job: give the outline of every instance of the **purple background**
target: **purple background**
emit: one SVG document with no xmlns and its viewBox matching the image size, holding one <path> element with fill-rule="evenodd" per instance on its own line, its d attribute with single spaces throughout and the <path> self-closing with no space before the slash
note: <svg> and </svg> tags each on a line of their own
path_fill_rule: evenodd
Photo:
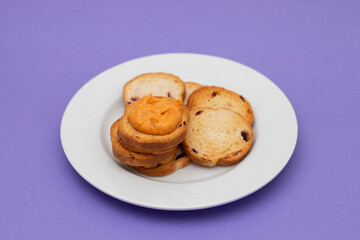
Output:
<svg viewBox="0 0 360 240">
<path fill-rule="evenodd" d="M 229 239 L 354 239 L 360 234 L 360 145 L 359 115 L 360 87 L 360 26 L 359 1 L 283 1 L 174 1 L 0 1 L 0 148 L 0 239 L 102 239 L 128 238 L 133 239 L 218 239 L 222 237 Z M 293 156 L 283 172 L 263 189 L 245 198 L 227 205 L 205 210 L 182 212 L 159 211 L 134 206 L 109 197 L 91 186 L 72 169 L 63 152 L 59 134 L 62 115 L 67 104 L 78 89 L 97 74 L 119 63 L 142 56 L 169 52 L 188 52 L 209 54 L 228 58 L 252 67 L 267 76 L 283 90 L 293 104 L 298 117 L 299 129 L 298 143 Z"/>
</svg>

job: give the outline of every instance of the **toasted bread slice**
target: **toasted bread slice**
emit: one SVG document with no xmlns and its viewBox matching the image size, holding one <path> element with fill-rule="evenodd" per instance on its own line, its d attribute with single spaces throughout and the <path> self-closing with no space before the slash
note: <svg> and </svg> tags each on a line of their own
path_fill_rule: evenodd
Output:
<svg viewBox="0 0 360 240">
<path fill-rule="evenodd" d="M 138 152 L 143 153 L 147 153 L 152 151 L 167 150 L 178 145 L 185 138 L 187 126 L 189 121 L 189 112 L 187 108 L 184 104 L 181 104 L 181 108 L 182 116 L 181 120 L 178 125 L 174 131 L 168 134 L 164 135 L 154 135 L 146 134 L 136 130 L 128 121 L 128 117 L 132 110 L 138 104 L 135 102 L 127 106 L 123 115 L 120 120 L 119 127 L 119 134 L 121 138 L 125 144 L 134 147 Z M 154 97 L 157 98 L 163 98 L 161 97 Z"/>
<path fill-rule="evenodd" d="M 151 154 L 145 154 L 137 153 L 129 151 L 122 147 L 120 143 L 122 141 L 118 134 L 118 130 L 120 122 L 120 118 L 114 122 L 110 129 L 110 133 L 112 144 L 112 148 L 114 156 L 119 160 L 124 163 L 131 166 L 136 166 L 153 167 L 159 164 L 164 164 L 168 163 L 172 161 L 176 155 L 176 147 L 172 149 L 172 151 L 157 155 Z"/>
<path fill-rule="evenodd" d="M 126 83 L 123 87 L 123 97 L 124 105 L 126 106 L 130 104 L 151 93 L 155 96 L 171 97 L 175 99 L 180 99 L 184 100 L 185 94 L 185 83 L 178 77 L 174 75 L 166 73 L 159 72 L 157 73 L 149 73 L 143 74 L 138 76 Z"/>
<path fill-rule="evenodd" d="M 176 156 L 171 162 L 163 164 L 158 164 L 160 165 L 151 168 L 139 167 L 135 167 L 136 170 L 141 173 L 149 176 L 156 177 L 164 176 L 172 173 L 186 166 L 191 162 L 189 158 L 186 155 L 181 146 L 178 146 Z"/>
<path fill-rule="evenodd" d="M 140 149 L 141 152 L 139 152 L 139 149 L 133 146 L 127 144 L 120 138 L 119 142 L 122 146 L 122 147 L 131 152 L 146 153 L 150 153 L 155 155 L 173 151 L 174 149 L 173 145 L 171 148 L 151 149 L 152 150 L 146 149 Z"/>
<path fill-rule="evenodd" d="M 185 152 L 190 159 L 195 162 L 202 165 L 212 167 L 216 165 L 231 165 L 240 161 L 250 149 L 253 141 L 253 134 L 251 126 L 239 113 L 228 109 L 222 108 L 215 109 L 213 108 L 202 107 L 190 111 L 190 122 L 187 131 L 186 137 L 183 143 Z"/>
<path fill-rule="evenodd" d="M 206 86 L 199 88 L 192 93 L 188 100 L 187 107 L 188 105 L 189 110 L 200 107 L 225 108 L 230 109 L 239 113 L 251 124 L 253 123 L 254 117 L 253 111 L 251 106 L 249 102 L 243 96 L 238 94 L 234 92 L 220 87 L 212 86 Z"/>
<path fill-rule="evenodd" d="M 192 93 L 193 92 L 197 89 L 203 86 L 197 83 L 191 82 L 185 82 L 186 92 L 185 96 L 184 103 L 186 106 L 189 97 Z"/>
</svg>

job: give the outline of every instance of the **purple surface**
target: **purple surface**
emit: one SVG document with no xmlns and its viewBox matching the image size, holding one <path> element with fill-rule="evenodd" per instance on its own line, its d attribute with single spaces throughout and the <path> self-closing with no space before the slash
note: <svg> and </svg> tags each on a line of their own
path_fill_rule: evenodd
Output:
<svg viewBox="0 0 360 240">
<path fill-rule="evenodd" d="M 359 1 L 304 1 L 293 4 L 287 1 L 170 1 L 100 1 L 96 3 L 92 1 L 0 1 L 0 151 L 1 162 L 0 175 L 0 239 L 114 239 L 118 238 L 141 239 L 218 239 L 222 237 L 228 239 L 354 239 L 360 235 L 360 160 L 359 96 L 360 90 L 359 46 L 360 34 Z M 224 206 L 199 211 L 175 212 L 152 210 L 134 206 L 109 197 L 91 186 L 72 169 L 62 150 L 59 133 L 61 118 L 66 105 L 78 89 L 97 74 L 119 63 L 142 56 L 169 52 L 188 52 L 209 54 L 228 58 L 252 67 L 267 76 L 281 88 L 290 99 L 297 114 L 299 126 L 299 138 L 293 157 L 282 173 L 263 189 L 245 198 Z"/>
</svg>

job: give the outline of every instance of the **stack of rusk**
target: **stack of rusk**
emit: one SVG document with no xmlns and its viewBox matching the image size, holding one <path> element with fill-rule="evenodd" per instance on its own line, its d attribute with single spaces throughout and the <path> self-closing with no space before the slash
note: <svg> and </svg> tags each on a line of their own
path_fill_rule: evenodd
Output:
<svg viewBox="0 0 360 240">
<path fill-rule="evenodd" d="M 111 137 L 114 156 L 123 163 L 134 167 L 139 172 L 151 176 L 164 176 L 188 165 L 190 160 L 198 164 L 209 167 L 231 165 L 240 162 L 250 149 L 254 138 L 252 128 L 254 117 L 252 107 L 244 96 L 224 88 L 213 86 L 203 86 L 199 84 L 190 82 L 183 82 L 179 77 L 165 73 L 148 73 L 136 77 L 124 85 L 123 92 L 123 99 L 125 107 L 124 115 L 111 126 Z M 161 136 L 148 135 L 137 131 L 128 123 L 128 116 L 139 100 L 150 93 L 154 96 L 182 99 L 186 105 L 181 105 L 182 118 L 177 127 L 172 133 Z"/>
<path fill-rule="evenodd" d="M 173 75 L 164 73 L 150 73 L 141 75 L 133 79 L 126 84 L 123 89 L 123 96 L 125 108 L 124 115 L 119 119 L 113 123 L 110 131 L 114 156 L 121 162 L 133 167 L 139 172 L 151 176 L 164 176 L 184 167 L 190 163 L 189 159 L 185 154 L 181 145 L 186 135 L 187 127 L 189 123 L 189 113 L 186 105 L 181 104 L 180 108 L 181 112 L 181 121 L 179 121 L 176 128 L 170 133 L 162 135 L 156 134 L 157 135 L 144 133 L 138 130 L 131 125 L 128 118 L 130 114 L 140 101 L 139 100 L 146 95 L 151 94 L 156 98 L 171 98 L 184 100 L 185 94 L 185 84 L 181 79 Z"/>
</svg>

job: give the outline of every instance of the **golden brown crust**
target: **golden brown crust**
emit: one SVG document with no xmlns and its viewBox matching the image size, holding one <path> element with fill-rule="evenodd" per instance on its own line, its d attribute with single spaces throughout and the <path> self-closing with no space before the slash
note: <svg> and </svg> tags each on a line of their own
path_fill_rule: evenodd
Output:
<svg viewBox="0 0 360 240">
<path fill-rule="evenodd" d="M 114 122 L 110 129 L 110 133 L 112 144 L 113 153 L 116 158 L 122 162 L 126 164 L 131 166 L 135 166 L 152 167 L 158 164 L 165 164 L 171 162 L 174 158 L 176 154 L 176 146 L 172 151 L 157 155 L 151 154 L 145 154 L 133 152 L 129 151 L 122 147 L 120 143 L 122 141 L 118 134 L 118 130 L 120 122 L 120 118 Z"/>
<path fill-rule="evenodd" d="M 186 166 L 191 162 L 189 158 L 187 157 L 182 157 L 184 158 L 174 161 L 173 161 L 167 164 L 152 168 L 139 167 L 135 167 L 136 170 L 140 173 L 144 174 L 148 176 L 155 177 L 159 177 L 168 175 Z"/>
<path fill-rule="evenodd" d="M 189 110 L 200 107 L 223 108 L 227 108 L 234 111 L 239 113 L 252 125 L 254 118 L 254 114 L 252 108 L 250 104 L 245 97 L 227 89 L 221 87 L 213 86 L 204 86 L 197 89 L 189 96 L 187 104 Z"/>
<path fill-rule="evenodd" d="M 191 94 L 197 89 L 203 86 L 199 84 L 194 82 L 185 82 L 186 92 L 184 102 L 185 105 L 187 105 L 188 99 Z"/>
<path fill-rule="evenodd" d="M 204 159 L 206 158 L 200 156 L 193 153 L 192 149 L 188 146 L 184 144 L 184 150 L 186 154 L 190 159 L 192 161 L 200 165 L 211 167 L 215 166 L 217 164 L 212 161 L 208 159 Z"/>
<path fill-rule="evenodd" d="M 151 93 L 153 93 L 153 96 L 168 96 L 169 92 L 167 91 L 166 91 L 160 95 L 158 95 L 152 92 L 151 89 L 143 89 L 144 94 L 140 96 L 135 96 L 135 98 L 131 100 L 131 90 L 129 90 L 129 87 L 137 81 L 149 78 L 152 79 L 156 79 L 156 78 L 168 81 L 173 81 L 176 85 L 180 93 L 180 97 L 181 97 L 183 101 L 185 97 L 185 84 L 179 77 L 172 74 L 161 72 L 158 72 L 154 73 L 145 73 L 138 76 L 127 82 L 123 87 L 123 100 L 125 107 L 141 98 L 142 97 Z M 153 87 L 158 88 L 159 84 L 157 83 L 153 85 L 155 86 Z M 177 96 L 171 96 L 176 100 Z M 169 89 L 170 92 L 173 89 Z"/>
<path fill-rule="evenodd" d="M 145 149 L 141 149 L 140 152 L 139 151 L 139 149 L 133 146 L 127 144 L 119 137 L 122 140 L 118 142 L 122 145 L 122 147 L 129 151 L 134 152 L 143 153 L 148 153 L 156 155 L 158 154 L 162 154 L 168 152 L 173 151 L 174 147 L 168 148 L 170 149 L 150 149 L 152 150 Z"/>
<path fill-rule="evenodd" d="M 150 168 L 140 167 L 135 167 L 136 170 L 141 173 L 149 176 L 156 177 L 164 176 L 172 173 L 183 167 L 187 166 L 191 161 L 190 160 L 186 155 L 184 157 L 184 153 L 181 149 L 179 152 L 179 148 L 180 150 L 181 148 L 179 145 L 178 150 L 178 152 L 175 159 L 174 158 L 171 162 Z"/>
<path fill-rule="evenodd" d="M 130 112 L 136 106 L 137 102 L 135 102 L 127 107 L 126 108 L 124 114 L 120 119 L 119 128 L 119 135 L 126 145 L 132 146 L 139 152 L 143 153 L 147 153 L 155 150 L 156 151 L 163 149 L 164 151 L 173 147 L 175 147 L 181 142 L 182 142 L 186 135 L 186 131 L 189 120 L 189 112 L 186 106 L 182 104 L 181 107 L 182 114 L 182 118 L 178 126 L 172 133 L 164 135 L 151 135 L 139 132 L 134 128 L 130 124 L 127 119 Z M 155 98 L 161 98 L 160 96 Z"/>
</svg>

